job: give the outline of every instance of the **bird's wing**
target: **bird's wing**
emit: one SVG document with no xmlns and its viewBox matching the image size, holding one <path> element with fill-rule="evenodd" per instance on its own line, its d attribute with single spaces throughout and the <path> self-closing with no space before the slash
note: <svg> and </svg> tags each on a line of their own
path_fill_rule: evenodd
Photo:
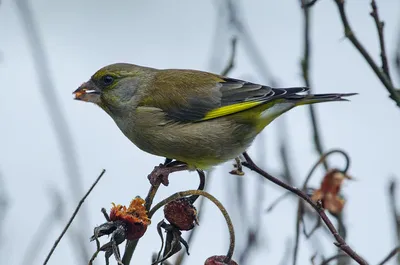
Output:
<svg viewBox="0 0 400 265">
<path fill-rule="evenodd" d="M 273 100 L 296 96 L 295 94 L 309 90 L 304 87 L 282 88 L 273 88 L 237 79 L 224 77 L 205 72 L 186 70 L 169 70 L 159 72 L 147 91 L 149 93 L 142 100 L 139 106 L 147 106 L 160 108 L 172 119 L 185 122 L 197 122 L 216 118 L 232 114 L 246 110 Z"/>
</svg>

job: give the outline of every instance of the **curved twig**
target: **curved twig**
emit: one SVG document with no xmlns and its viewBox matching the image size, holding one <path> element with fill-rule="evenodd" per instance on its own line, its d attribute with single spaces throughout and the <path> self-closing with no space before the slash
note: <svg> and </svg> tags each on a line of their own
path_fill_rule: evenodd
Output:
<svg viewBox="0 0 400 265">
<path fill-rule="evenodd" d="M 205 174 L 203 170 L 200 170 L 198 169 L 196 170 L 199 176 L 200 182 L 197 190 L 204 190 L 205 184 Z M 188 201 L 192 204 L 198 199 L 199 195 L 193 195 L 188 198 Z"/>
<path fill-rule="evenodd" d="M 303 184 L 303 188 L 302 186 L 303 192 L 307 187 L 308 183 L 318 166 L 326 160 L 330 155 L 335 154 L 342 154 L 345 159 L 345 166 L 343 170 L 339 170 L 344 174 L 346 174 L 351 164 L 351 161 L 349 155 L 344 151 L 340 149 L 335 149 L 331 150 L 322 155 L 318 161 L 314 164 L 306 178 Z"/>
<path fill-rule="evenodd" d="M 347 254 L 354 260 L 358 263 L 362 265 L 367 265 L 368 263 L 351 248 L 340 235 L 330 220 L 327 216 L 322 206 L 320 201 L 316 203 L 303 191 L 295 187 L 291 186 L 272 176 L 257 166 L 246 152 L 243 155 L 247 161 L 242 163 L 242 165 L 256 172 L 265 178 L 283 188 L 292 192 L 301 198 L 314 208 L 329 230 L 336 240 L 335 245 L 341 249 Z"/>
<path fill-rule="evenodd" d="M 157 204 L 150 210 L 148 214 L 148 218 L 151 218 L 157 210 L 159 210 L 163 206 L 175 200 L 180 198 L 189 196 L 196 195 L 204 196 L 215 204 L 219 209 L 223 215 L 227 224 L 230 236 L 230 242 L 228 251 L 224 262 L 229 263 L 232 257 L 234 251 L 235 243 L 235 237 L 234 228 L 231 220 L 228 213 L 222 203 L 213 196 L 207 192 L 199 190 L 186 190 L 188 191 L 178 192 L 172 195 L 161 201 Z"/>
</svg>

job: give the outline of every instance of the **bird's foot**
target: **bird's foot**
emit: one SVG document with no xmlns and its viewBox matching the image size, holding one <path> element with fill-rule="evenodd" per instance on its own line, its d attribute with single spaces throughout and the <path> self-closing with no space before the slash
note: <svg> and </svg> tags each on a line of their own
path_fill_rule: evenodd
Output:
<svg viewBox="0 0 400 265">
<path fill-rule="evenodd" d="M 235 175 L 243 176 L 245 173 L 244 174 L 240 158 L 238 157 L 236 157 L 235 160 L 234 169 L 229 172 L 230 174 Z"/>
<path fill-rule="evenodd" d="M 166 162 L 155 167 L 154 168 L 153 170 L 148 176 L 149 181 L 152 186 L 156 186 L 162 184 L 166 186 L 170 185 L 169 184 L 169 174 L 174 173 L 172 172 L 182 171 L 188 169 L 188 167 L 186 163 L 178 161 L 173 161 L 169 159 L 166 159 Z"/>
</svg>

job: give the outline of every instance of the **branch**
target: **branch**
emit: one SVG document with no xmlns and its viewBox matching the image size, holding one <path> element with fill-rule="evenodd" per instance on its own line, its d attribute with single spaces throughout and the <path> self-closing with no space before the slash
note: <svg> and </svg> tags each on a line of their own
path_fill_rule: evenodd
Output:
<svg viewBox="0 0 400 265">
<path fill-rule="evenodd" d="M 360 53 L 370 66 L 376 75 L 385 87 L 389 93 L 391 98 L 395 101 L 398 107 L 400 107 L 400 95 L 399 90 L 395 89 L 391 81 L 387 75 L 381 70 L 368 52 L 358 39 L 349 24 L 344 5 L 345 0 L 334 0 L 337 5 L 339 11 L 343 26 L 345 35 L 350 41 L 353 45 Z"/>
<path fill-rule="evenodd" d="M 6 217 L 9 206 L 9 196 L 6 189 L 6 183 L 4 179 L 3 178 L 2 172 L 0 172 L 0 212 L 2 213 L 0 216 L 0 238 L 4 238 L 3 231 L 4 226 L 3 228 L 5 217 Z M 0 249 L 1 249 L 3 241 L 2 243 L 0 240 Z"/>
<path fill-rule="evenodd" d="M 40 252 L 43 246 L 47 239 L 51 234 L 56 224 L 56 221 L 60 221 L 62 218 L 62 213 L 65 207 L 61 197 L 61 192 L 53 188 L 52 193 L 49 199 L 52 203 L 52 208 L 43 218 L 35 232 L 31 237 L 27 249 L 24 254 L 22 260 L 21 265 L 30 264 L 34 264 L 37 256 Z M 76 238 L 70 236 L 73 238 L 73 242 L 76 242 Z"/>
<path fill-rule="evenodd" d="M 283 188 L 292 192 L 301 198 L 314 208 L 314 209 L 318 214 L 336 240 L 335 245 L 341 249 L 359 264 L 364 265 L 368 265 L 368 263 L 351 248 L 339 234 L 334 226 L 327 216 L 320 202 L 315 203 L 306 193 L 299 189 L 295 187 L 289 185 L 270 175 L 266 172 L 261 169 L 255 164 L 247 153 L 243 153 L 243 154 L 247 162 L 243 162 L 243 166 L 244 166 L 256 172 L 272 182 Z"/>
<path fill-rule="evenodd" d="M 323 260 L 321 264 L 319 265 L 326 265 L 330 263 L 332 261 L 340 259 L 347 256 L 346 254 L 337 254 L 327 259 Z"/>
<path fill-rule="evenodd" d="M 235 65 L 236 52 L 237 44 L 237 39 L 235 36 L 231 41 L 231 53 L 229 61 L 225 68 L 221 73 L 222 76 L 225 76 L 229 74 L 234 67 Z"/>
<path fill-rule="evenodd" d="M 385 42 L 383 30 L 384 28 L 384 22 L 380 20 L 378 12 L 378 9 L 375 0 L 372 0 L 371 3 L 372 11 L 370 14 L 373 18 L 377 28 L 379 39 L 381 54 L 380 53 L 382 64 L 382 69 L 391 83 L 392 81 L 390 75 L 388 63 L 385 46 Z"/>
<path fill-rule="evenodd" d="M 384 265 L 386 263 L 398 253 L 400 252 L 400 247 L 397 247 L 391 251 L 380 263 L 377 264 L 379 265 Z"/>
<path fill-rule="evenodd" d="M 47 112 L 50 117 L 52 129 L 54 130 L 56 138 L 62 157 L 62 162 L 71 194 L 73 199 L 80 198 L 84 192 L 82 178 L 77 159 L 74 141 L 72 136 L 66 119 L 65 114 L 60 106 L 62 105 L 57 96 L 55 88 L 56 86 L 51 74 L 52 71 L 46 54 L 43 42 L 40 36 L 36 21 L 28 0 L 16 0 L 15 3 L 20 14 L 20 17 L 31 52 L 33 58 L 34 68 L 37 73 L 40 88 L 40 92 L 44 102 Z M 87 212 L 84 210 L 80 217 L 80 226 L 82 229 L 89 224 Z M 76 247 L 80 251 L 85 263 L 89 256 L 87 246 L 83 247 Z M 79 242 L 85 242 L 84 233 L 79 233 Z"/>
<path fill-rule="evenodd" d="M 315 171 L 319 165 L 324 164 L 328 157 L 334 154 L 339 154 L 343 156 L 345 160 L 345 164 L 344 168 L 342 172 L 346 173 L 350 166 L 350 158 L 347 153 L 342 150 L 338 149 L 334 149 L 322 155 L 318 161 L 313 165 L 304 181 L 302 188 L 302 192 L 306 192 L 309 182 Z M 297 261 L 297 255 L 299 246 L 300 234 L 300 225 L 303 224 L 303 230 L 305 229 L 304 227 L 305 223 L 303 221 L 304 207 L 302 198 L 300 197 L 298 201 L 298 204 L 296 220 L 296 232 L 294 248 L 293 253 L 293 265 L 295 265 Z"/>
<path fill-rule="evenodd" d="M 165 161 L 165 163 L 155 167 L 153 171 L 148 175 L 148 179 L 150 180 L 151 186 L 145 200 L 145 207 L 147 211 L 149 211 L 155 196 L 161 184 L 168 185 L 168 175 L 174 172 L 177 172 L 187 170 L 187 165 L 181 162 L 177 161 L 173 161 L 167 158 Z M 128 240 L 125 247 L 125 251 L 121 262 L 125 265 L 129 265 L 132 258 L 134 252 L 139 241 L 139 239 L 134 240 Z M 198 173 L 200 178 L 200 183 L 199 187 L 204 187 L 204 173 L 198 169 Z M 192 201 L 194 200 L 195 196 L 191 197 Z"/>
<path fill-rule="evenodd" d="M 310 33 L 310 16 L 311 8 L 306 7 L 303 8 L 304 24 L 304 50 L 303 57 L 301 61 L 301 65 L 302 69 L 303 77 L 306 87 L 310 88 L 309 93 L 311 93 L 311 83 L 309 75 L 310 69 L 311 46 Z M 310 113 L 310 118 L 312 123 L 314 144 L 319 156 L 322 156 L 324 152 L 323 149 L 320 131 L 319 126 L 317 119 L 317 115 L 315 110 L 315 106 L 313 104 L 309 104 L 308 106 Z M 325 171 L 329 170 L 329 165 L 325 159 L 324 164 Z M 306 0 L 301 0 L 302 6 L 306 6 L 310 3 Z"/>
<path fill-rule="evenodd" d="M 397 183 L 395 179 L 394 179 L 390 181 L 389 190 L 389 200 L 391 210 L 392 218 L 396 233 L 396 240 L 398 245 L 400 245 L 400 217 L 398 212 L 396 196 L 397 187 Z M 398 255 L 397 260 L 398 258 L 398 263 L 400 263 L 400 255 Z"/>
<path fill-rule="evenodd" d="M 44 265 L 46 265 L 64 235 L 67 231 L 79 211 L 85 200 L 86 199 L 97 184 L 104 174 L 105 173 L 105 169 L 102 170 L 102 171 L 95 181 L 83 197 L 79 202 L 76 208 L 68 222 L 60 235 L 56 240 L 54 244 L 46 258 L 43 264 Z"/>
</svg>

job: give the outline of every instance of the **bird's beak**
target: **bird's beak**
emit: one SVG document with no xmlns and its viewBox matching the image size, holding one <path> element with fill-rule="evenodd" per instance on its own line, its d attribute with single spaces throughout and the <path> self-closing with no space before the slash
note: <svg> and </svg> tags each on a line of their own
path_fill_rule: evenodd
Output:
<svg viewBox="0 0 400 265">
<path fill-rule="evenodd" d="M 94 82 L 89 81 L 84 83 L 72 93 L 75 95 L 75 100 L 80 100 L 88 102 L 96 103 L 96 104 L 100 103 L 101 99 L 100 98 L 101 91 L 97 88 L 98 87 L 92 83 Z"/>
</svg>

